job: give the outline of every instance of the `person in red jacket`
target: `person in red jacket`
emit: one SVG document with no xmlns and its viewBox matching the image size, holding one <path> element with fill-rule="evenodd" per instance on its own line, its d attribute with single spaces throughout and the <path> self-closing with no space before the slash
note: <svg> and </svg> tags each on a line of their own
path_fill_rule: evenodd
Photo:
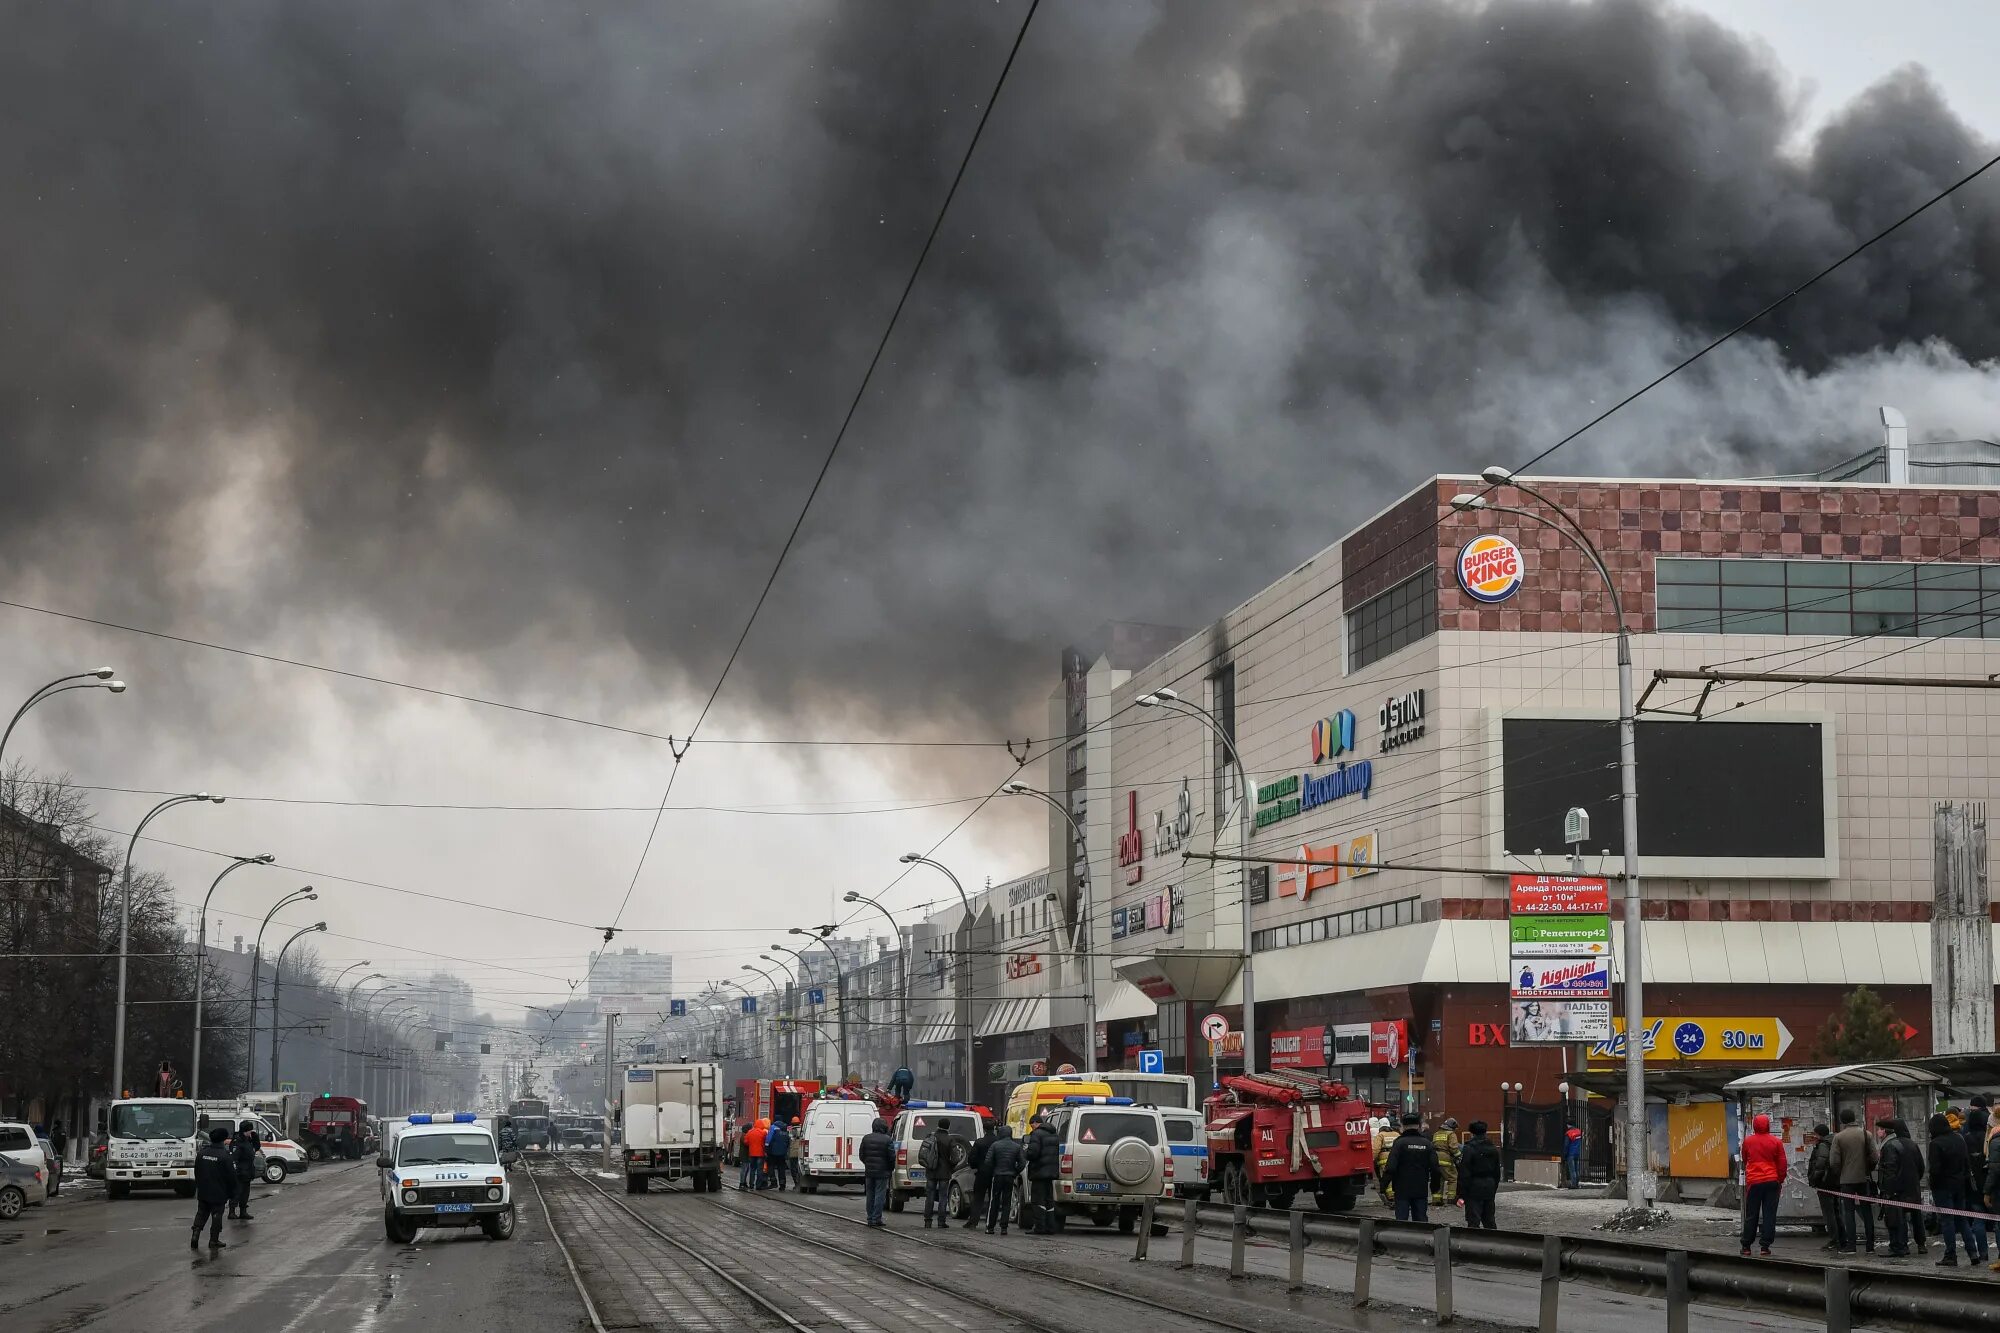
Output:
<svg viewBox="0 0 2000 1333">
<path fill-rule="evenodd" d="M 1750 1255 L 1753 1235 L 1758 1235 L 1761 1256 L 1770 1257 L 1782 1187 L 1787 1168 L 1783 1141 L 1770 1133 L 1770 1116 L 1761 1113 L 1752 1118 L 1753 1133 L 1744 1138 L 1741 1149 L 1744 1171 L 1745 1190 L 1740 1253 Z"/>
</svg>

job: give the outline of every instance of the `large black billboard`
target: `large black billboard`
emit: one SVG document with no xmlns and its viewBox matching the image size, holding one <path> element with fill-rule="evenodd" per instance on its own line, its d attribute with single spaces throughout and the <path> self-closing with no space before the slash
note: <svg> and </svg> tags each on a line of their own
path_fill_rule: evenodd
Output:
<svg viewBox="0 0 2000 1333">
<path fill-rule="evenodd" d="M 1638 722 L 1636 740 L 1640 851 L 1647 857 L 1820 858 L 1826 856 L 1822 727 L 1811 722 Z M 1595 719 L 1511 717 L 1502 719 L 1505 851 L 1518 855 L 1563 855 L 1564 816 L 1571 806 L 1582 806 L 1591 815 L 1586 851 L 1623 855 L 1616 721 Z"/>
</svg>

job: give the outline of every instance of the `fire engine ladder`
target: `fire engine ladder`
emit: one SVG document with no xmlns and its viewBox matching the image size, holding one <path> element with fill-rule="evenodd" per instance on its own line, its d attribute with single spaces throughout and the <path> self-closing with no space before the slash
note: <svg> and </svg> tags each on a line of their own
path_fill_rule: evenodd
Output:
<svg viewBox="0 0 2000 1333">
<path fill-rule="evenodd" d="M 715 1140 L 715 1130 L 720 1118 L 721 1093 L 717 1066 L 701 1065 L 695 1069 L 695 1105 L 692 1109 L 697 1126 L 697 1142 L 704 1147 L 721 1147 Z"/>
<path fill-rule="evenodd" d="M 1307 1150 L 1306 1112 L 1308 1102 L 1322 1102 L 1326 1096 L 1326 1084 L 1316 1076 L 1288 1069 L 1272 1069 L 1248 1076 L 1246 1081 L 1253 1081 L 1278 1092 L 1296 1094 L 1288 1100 L 1292 1119 L 1291 1134 L 1291 1169 L 1295 1171 L 1304 1166 L 1316 1175 L 1322 1171 L 1317 1156 Z"/>
</svg>

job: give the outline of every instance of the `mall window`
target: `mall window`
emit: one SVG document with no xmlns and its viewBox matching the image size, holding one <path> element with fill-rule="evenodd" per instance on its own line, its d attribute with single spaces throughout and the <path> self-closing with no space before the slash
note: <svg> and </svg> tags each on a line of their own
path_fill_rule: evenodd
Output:
<svg viewBox="0 0 2000 1333">
<path fill-rule="evenodd" d="M 1352 673 L 1434 633 L 1437 623 L 1437 598 L 1434 572 L 1426 570 L 1348 611 L 1346 618 L 1346 669 Z"/>
<path fill-rule="evenodd" d="M 1262 952 L 1416 923 L 1420 918 L 1420 899 L 1412 897 L 1384 904 L 1325 915 L 1306 921 L 1272 927 L 1252 933 L 1253 951 Z"/>
<path fill-rule="evenodd" d="M 1773 559 L 1689 559 L 1660 557 L 1655 566 L 1657 626 L 1661 631 L 1836 636 L 1944 637 L 2000 637 L 2000 565 Z"/>
</svg>

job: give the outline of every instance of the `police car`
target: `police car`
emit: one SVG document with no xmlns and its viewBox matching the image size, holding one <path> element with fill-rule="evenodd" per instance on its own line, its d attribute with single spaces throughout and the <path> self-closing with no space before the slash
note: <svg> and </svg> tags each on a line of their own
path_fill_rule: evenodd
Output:
<svg viewBox="0 0 2000 1333">
<path fill-rule="evenodd" d="M 1205 1119 L 1199 1111 L 1160 1108 L 1167 1139 L 1167 1183 L 1172 1197 L 1205 1199 L 1209 1192 L 1209 1152 Z"/>
<path fill-rule="evenodd" d="M 489 1239 L 506 1240 L 513 1235 L 516 1214 L 506 1167 L 519 1153 L 501 1150 L 493 1121 L 465 1112 L 449 1114 L 419 1114 L 388 1122 L 384 1150 L 377 1158 L 387 1240 L 397 1244 L 409 1244 L 423 1227 L 464 1227 L 478 1224 Z"/>
<path fill-rule="evenodd" d="M 986 1108 L 965 1103 L 916 1100 L 904 1103 L 890 1131 L 897 1147 L 888 1205 L 892 1211 L 903 1212 L 911 1199 L 922 1199 L 929 1181 L 920 1160 L 923 1143 L 933 1137 L 939 1124 L 946 1125 L 961 1144 L 958 1156 L 953 1165 L 954 1183 L 960 1186 L 951 1193 L 953 1216 L 968 1216 L 973 1185 L 965 1162 L 971 1143 L 982 1135 L 992 1115 Z"/>
<path fill-rule="evenodd" d="M 1167 1182 L 1170 1142 L 1162 1110 L 1136 1104 L 1132 1098 L 1072 1095 L 1042 1115 L 1060 1143 L 1060 1172 L 1053 1191 L 1059 1226 L 1066 1216 L 1088 1218 L 1094 1225 L 1107 1226 L 1115 1221 L 1123 1233 L 1135 1230 L 1145 1200 L 1168 1198 Z M 1032 1226 L 1026 1168 L 1017 1183 L 1019 1225 Z"/>
</svg>

